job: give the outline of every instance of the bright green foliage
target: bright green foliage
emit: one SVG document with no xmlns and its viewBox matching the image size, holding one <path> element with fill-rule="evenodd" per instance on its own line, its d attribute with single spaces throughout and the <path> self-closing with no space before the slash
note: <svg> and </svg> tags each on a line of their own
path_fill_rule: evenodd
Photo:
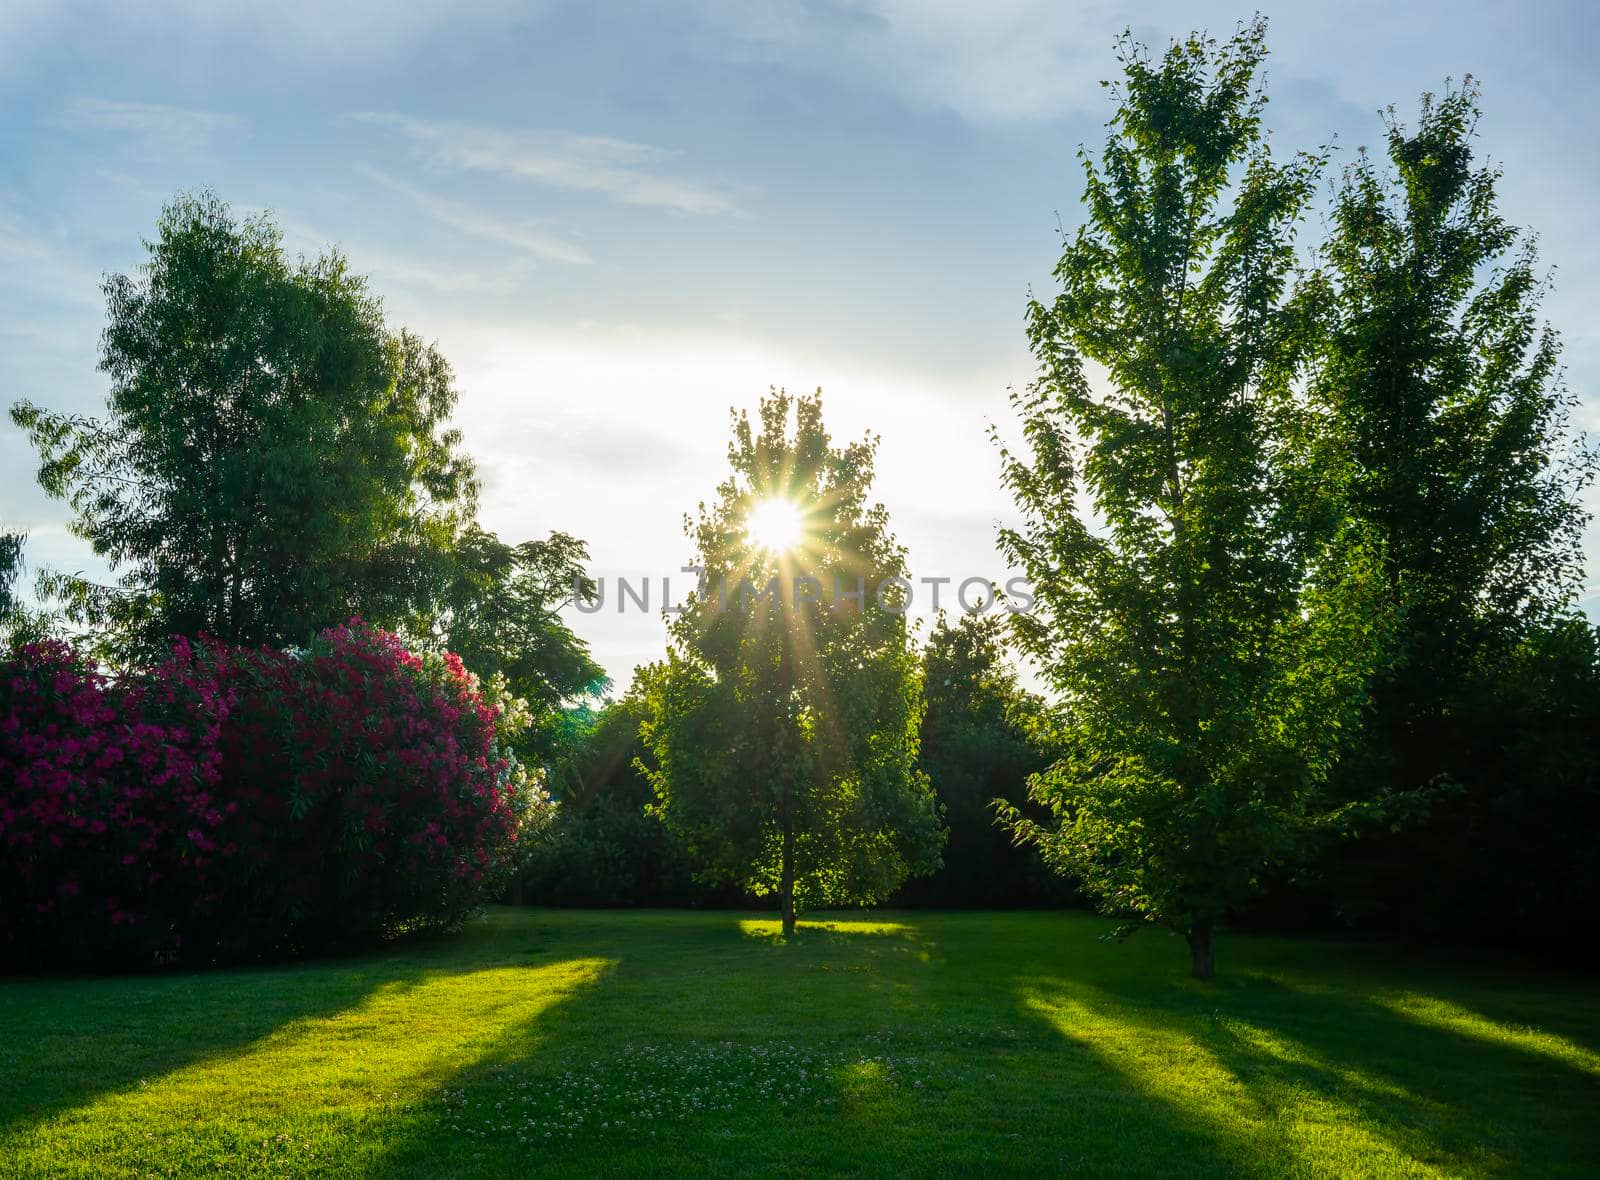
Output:
<svg viewBox="0 0 1600 1180">
<path fill-rule="evenodd" d="M 1571 728 L 1566 718 L 1592 712 L 1594 666 L 1569 655 L 1594 646 L 1588 626 L 1570 616 L 1582 574 L 1583 490 L 1595 474 L 1596 455 L 1567 431 L 1572 401 L 1561 380 L 1558 338 L 1537 319 L 1544 289 L 1533 243 L 1496 211 L 1497 169 L 1473 161 L 1479 93 L 1470 79 L 1439 97 L 1424 96 L 1415 128 L 1387 117 L 1386 167 L 1362 153 L 1338 183 L 1321 269 L 1306 279 L 1297 298 L 1322 327 L 1295 452 L 1304 485 L 1328 520 L 1355 520 L 1383 542 L 1384 596 L 1400 620 L 1398 642 L 1375 687 L 1375 710 L 1367 738 L 1340 775 L 1352 794 L 1374 781 L 1411 787 L 1443 774 L 1462 789 L 1425 830 L 1351 851 L 1331 878 L 1331 901 L 1347 915 L 1384 907 L 1417 926 L 1461 934 L 1459 915 L 1511 927 L 1537 922 L 1556 939 L 1574 917 L 1592 912 L 1596 892 L 1574 868 L 1592 856 L 1589 817 L 1600 813 L 1593 744 L 1578 731 L 1556 745 L 1530 742 L 1527 735 Z M 1540 687 L 1532 672 L 1557 677 Z"/>
<path fill-rule="evenodd" d="M 593 594 L 593 583 L 583 567 L 589 555 L 583 542 L 562 532 L 513 546 L 473 524 L 464 530 L 450 550 L 449 575 L 432 616 L 424 614 L 413 625 L 437 647 L 457 653 L 470 670 L 485 678 L 503 674 L 511 692 L 527 702 L 533 721 L 520 746 L 526 755 L 547 763 L 562 757 L 568 743 L 567 704 L 604 689 L 605 673 L 593 659 L 585 642 L 572 632 L 558 610 L 576 594 Z"/>
<path fill-rule="evenodd" d="M 1101 160 L 1085 159 L 1087 220 L 1056 267 L 1062 294 L 1030 308 L 1030 338 L 1044 375 L 1014 402 L 1025 427 L 1025 453 L 1004 452 L 1004 476 L 1024 517 L 1020 528 L 1002 530 L 1001 545 L 1035 583 L 1036 612 L 1018 616 L 1017 636 L 1063 701 L 1067 757 L 1034 781 L 1033 795 L 1056 814 L 1050 826 L 1010 813 L 1018 837 L 1037 840 L 1047 860 L 1075 876 L 1107 912 L 1172 928 L 1190 939 L 1197 976 L 1210 976 L 1212 925 L 1262 888 L 1264 874 L 1305 857 L 1321 836 L 1346 830 L 1356 812 L 1326 807 L 1320 790 L 1341 740 L 1359 721 L 1365 683 L 1382 647 L 1385 619 L 1376 599 L 1376 562 L 1365 547 L 1341 536 L 1311 569 L 1279 487 L 1277 410 L 1293 377 L 1304 324 L 1284 307 L 1297 221 L 1311 196 L 1321 158 L 1303 155 L 1275 163 L 1261 134 L 1255 74 L 1266 50 L 1259 20 L 1223 44 L 1197 36 L 1153 59 L 1131 40 L 1122 42 L 1123 84 Z"/>
<path fill-rule="evenodd" d="M 41 484 L 75 510 L 74 530 L 121 574 L 114 588 L 59 574 L 52 584 L 76 620 L 109 629 L 116 653 L 129 658 L 158 649 L 168 635 L 205 633 L 241 645 L 302 643 L 320 627 L 357 615 L 392 628 L 435 591 L 450 542 L 470 512 L 476 490 L 472 467 L 445 424 L 457 398 L 450 369 L 439 353 L 410 334 L 386 329 L 378 302 L 337 252 L 294 264 L 285 255 L 277 227 L 265 216 L 236 220 L 225 203 L 208 194 L 177 199 L 165 209 L 140 275 L 113 275 L 104 286 L 109 310 L 100 365 L 112 381 L 106 416 L 100 420 L 53 413 L 24 402 L 11 411 L 42 453 Z"/>
<path fill-rule="evenodd" d="M 824 427 L 820 396 L 793 398 L 777 391 L 762 399 L 757 422 L 737 414 L 729 456 L 734 471 L 718 488 L 716 501 L 687 523 L 705 583 L 673 623 L 668 662 L 646 674 L 651 716 L 644 729 L 660 811 L 702 865 L 707 879 L 735 882 L 760 895 L 778 895 L 786 927 L 792 928 L 796 906 L 865 902 L 888 895 L 907 875 L 936 868 L 942 836 L 927 778 L 916 766 L 919 697 L 915 656 L 892 584 L 880 605 L 875 590 L 905 572 L 905 554 L 889 534 L 886 511 L 868 500 L 876 440 L 834 448 Z M 774 500 L 789 503 L 800 515 L 799 543 L 782 553 L 762 549 L 747 532 L 751 509 Z"/>
<path fill-rule="evenodd" d="M 1107 947 L 1105 919 L 1072 912 L 820 915 L 780 941 L 776 923 L 725 912 L 492 910 L 457 936 L 392 947 L 363 957 L 236 970 L 0 982 L 0 1170 L 16 1176 L 676 1177 L 1377 1177 L 1581 1177 L 1593 1174 L 1600 1065 L 1600 1004 L 1593 983 L 1509 963 L 1479 964 L 1368 945 L 1234 937 L 1225 944 L 1238 979 L 1220 989 L 1180 978 L 1181 946 L 1165 938 Z"/>
<path fill-rule="evenodd" d="M 1301 444 L 1308 471 L 1333 516 L 1351 515 L 1374 530 L 1384 546 L 1387 578 L 1407 616 L 1407 630 L 1432 640 L 1408 656 L 1432 677 L 1459 673 L 1482 636 L 1513 637 L 1570 603 L 1582 576 L 1582 532 L 1587 519 L 1577 494 L 1593 475 L 1594 453 L 1573 444 L 1566 430 L 1572 402 L 1561 382 L 1558 338 L 1537 320 L 1543 290 L 1534 242 L 1505 221 L 1494 207 L 1498 169 L 1474 165 L 1471 142 L 1478 113 L 1476 88 L 1470 79 L 1438 100 L 1425 95 L 1416 129 L 1387 119 L 1387 173 L 1363 152 L 1336 186 L 1331 236 L 1323 248 L 1324 267 L 1306 280 L 1296 298 L 1323 321 Z"/>
</svg>

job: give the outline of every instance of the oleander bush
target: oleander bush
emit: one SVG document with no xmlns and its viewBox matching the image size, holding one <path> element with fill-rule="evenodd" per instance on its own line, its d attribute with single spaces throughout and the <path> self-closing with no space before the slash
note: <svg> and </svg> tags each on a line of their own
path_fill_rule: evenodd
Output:
<svg viewBox="0 0 1600 1180">
<path fill-rule="evenodd" d="M 414 655 L 392 634 L 354 622 L 322 632 L 304 651 L 243 649 L 178 640 L 162 664 L 123 676 L 106 676 L 63 642 L 24 645 L 5 663 L 0 681 L 0 952 L 13 968 L 68 963 L 96 966 L 206 961 L 320 952 L 368 942 L 400 930 L 452 925 L 504 886 L 518 868 L 528 832 L 548 816 L 548 796 L 507 747 L 525 715 L 498 685 L 481 685 L 453 655 Z"/>
<path fill-rule="evenodd" d="M 181 640 L 163 663 L 138 677 L 110 680 L 65 642 L 48 641 L 23 645 L 5 665 L 0 689 L 0 929 L 7 959 L 92 962 L 102 959 L 169 958 L 179 953 L 187 916 L 202 913 L 217 902 L 219 867 L 236 853 L 222 833 L 232 805 L 220 796 L 220 728 L 227 717 L 232 696 L 217 663 Z"/>
</svg>

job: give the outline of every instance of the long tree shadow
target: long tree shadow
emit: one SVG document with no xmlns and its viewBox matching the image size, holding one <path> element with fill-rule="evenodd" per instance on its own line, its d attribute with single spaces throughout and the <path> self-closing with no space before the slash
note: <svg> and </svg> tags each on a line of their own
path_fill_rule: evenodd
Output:
<svg viewBox="0 0 1600 1180">
<path fill-rule="evenodd" d="M 89 1141 L 124 1167 L 159 1158 L 175 1136 L 217 1163 L 241 1158 L 252 1143 L 282 1155 L 283 1134 L 268 1143 L 253 1141 L 251 1111 L 270 1124 L 296 1105 L 320 1110 L 324 1124 L 350 1114 L 363 1119 L 415 1099 L 470 1060 L 478 1042 L 521 1024 L 603 973 L 604 963 L 546 962 L 532 992 L 524 985 L 541 949 L 488 923 L 452 939 L 411 942 L 356 959 L 178 975 L 13 982 L 0 987 L 0 1032 L 8 1049 L 3 1069 L 13 1083 L 1 1088 L 0 1154 L 25 1171 L 30 1160 L 44 1172 L 68 1168 L 73 1158 L 62 1146 Z M 335 1128 L 303 1124 L 299 1147 Z M 464 1005 L 475 1011 L 471 1025 L 457 1020 Z M 219 1106 L 228 1110 L 228 1120 L 215 1119 Z"/>
<path fill-rule="evenodd" d="M 591 923 L 566 919 L 563 933 L 578 940 L 584 954 L 613 963 L 602 988 L 574 994 L 554 1019 L 510 1028 L 492 1049 L 439 1087 L 432 1102 L 384 1130 L 383 1173 L 429 1175 L 465 1167 L 488 1173 L 524 1170 L 531 1165 L 590 1174 L 600 1149 L 608 1172 L 654 1171 L 664 1152 L 680 1163 L 738 1156 L 773 1129 L 772 1118 L 839 1117 L 841 1110 L 870 1106 L 881 1087 L 899 1085 L 913 1068 L 882 1033 L 908 1002 L 908 983 L 889 964 L 920 961 L 914 931 L 905 924 L 843 921 L 806 922 L 787 940 L 771 924 L 732 913 L 659 917 L 609 914 Z M 817 1038 L 819 1018 L 838 1036 Z"/>
<path fill-rule="evenodd" d="M 383 1174 L 428 1175 L 467 1169 L 484 1174 L 518 1173 L 536 1165 L 544 1174 L 944 1174 L 963 1167 L 988 1175 L 1048 1173 L 1087 1160 L 1109 1174 L 1122 1159 L 1114 1134 L 1087 1151 L 1072 1129 L 1055 1126 L 1073 1078 L 1054 1034 L 1017 1012 L 1001 977 L 952 971 L 948 956 L 971 954 L 982 945 L 946 946 L 942 925 L 905 917 L 822 920 L 804 924 L 786 939 L 773 923 L 726 914 L 697 918 L 697 929 L 596 926 L 581 952 L 616 962 L 603 987 L 574 994 L 555 1018 L 509 1033 L 498 1047 L 441 1087 L 428 1108 L 384 1129 Z M 1175 1126 L 1135 1171 L 1181 1173 L 1205 1140 Z"/>
<path fill-rule="evenodd" d="M 1438 994 L 1436 971 L 1427 987 L 1398 989 L 1347 976 L 1330 983 L 1245 970 L 1232 980 L 1204 988 L 1176 982 L 1123 992 L 1057 977 L 1018 980 L 1019 1002 L 1078 1051 L 1087 1051 L 1144 1100 L 1149 1121 L 1179 1125 L 1206 1144 L 1204 1155 L 1234 1173 L 1272 1175 L 1338 1172 L 1412 1174 L 1529 1174 L 1566 1159 L 1576 1174 L 1588 1167 L 1600 1146 L 1592 1117 L 1600 1098 L 1600 1058 L 1563 1036 L 1499 1024 Z"/>
<path fill-rule="evenodd" d="M 931 1174 L 966 1168 L 981 1174 L 1195 1175 L 1529 1171 L 1552 1160 L 1593 1158 L 1597 1074 L 1587 1025 L 1567 997 L 1482 981 L 1440 988 L 1440 970 L 1413 975 L 1324 945 L 1230 943 L 1229 977 L 1210 987 L 1183 981 L 1162 946 L 1104 947 L 1093 939 L 1101 925 L 1081 916 L 881 915 L 822 919 L 782 938 L 775 924 L 735 913 L 499 912 L 449 945 L 304 969 L 229 973 L 167 979 L 173 990 L 117 1016 L 118 995 L 86 996 L 95 1029 L 78 1047 L 103 1056 L 96 1069 L 71 1064 L 0 1145 L 22 1169 L 95 1171 L 98 1151 L 129 1169 L 371 1173 L 393 1175 L 540 1173 Z M 169 1036 L 142 1062 L 132 1032 L 190 1019 L 194 1043 L 174 1049 Z M 1561 1014 L 1560 1026 L 1533 1028 L 1488 1015 L 1508 1008 Z M 49 1048 L 6 1049 L 44 1067 Z M 106 1045 L 135 1058 L 106 1069 Z M 12 1002 L 1 1018 L 25 1025 Z"/>
<path fill-rule="evenodd" d="M 1000 915 L 874 916 L 809 923 L 785 939 L 773 923 L 727 913 L 565 920 L 569 952 L 614 963 L 602 987 L 576 990 L 552 1018 L 516 1027 L 420 1105 L 384 1126 L 384 1173 L 517 1172 L 534 1165 L 551 1174 L 684 1171 L 809 1175 L 854 1171 L 925 1175 L 964 1167 L 989 1175 L 1067 1171 L 1136 1175 L 1521 1173 L 1593 1158 L 1596 1076 L 1568 995 L 1563 1034 L 1491 1021 L 1484 1010 L 1543 1004 L 1526 977 L 1439 987 L 1449 970 L 1396 971 L 1381 952 L 1316 944 L 1234 942 L 1233 976 L 1209 988 L 1179 979 L 1178 968 L 1082 937 L 1040 943 L 1036 924 Z"/>
</svg>

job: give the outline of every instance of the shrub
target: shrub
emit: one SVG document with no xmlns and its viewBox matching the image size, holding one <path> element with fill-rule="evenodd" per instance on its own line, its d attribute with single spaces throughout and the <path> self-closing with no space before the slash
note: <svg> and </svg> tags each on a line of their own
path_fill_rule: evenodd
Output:
<svg viewBox="0 0 1600 1180">
<path fill-rule="evenodd" d="M 223 774 L 231 798 L 239 802 L 238 842 L 261 853 L 237 873 L 238 900 L 229 910 L 249 922 L 218 939 L 244 939 L 247 949 L 264 945 L 314 951 L 362 941 L 399 928 L 453 924 L 506 884 L 518 866 L 521 838 L 548 810 L 547 797 L 510 752 L 507 742 L 521 717 L 483 692 L 455 655 L 413 655 L 391 634 L 355 624 L 325 631 L 304 653 L 253 652 L 243 663 L 246 686 L 223 737 Z"/>
<path fill-rule="evenodd" d="M 0 875 L 0 934 L 11 955 L 82 961 L 110 957 L 171 957 L 182 944 L 180 913 L 216 903 L 218 862 L 230 853 L 219 834 L 232 808 L 219 797 L 219 733 L 232 701 L 210 662 L 180 640 L 164 663 L 135 679 L 111 682 L 64 642 L 48 641 L 21 646 L 5 667 L 0 690 L 0 843 L 7 857 Z"/>
<path fill-rule="evenodd" d="M 414 656 L 393 635 L 357 623 L 325 631 L 304 651 L 243 650 L 178 641 L 161 665 L 126 677 L 108 679 L 63 643 L 22 646 L 0 673 L 0 937 L 6 958 L 16 964 L 196 961 L 339 949 L 406 928 L 452 925 L 507 882 L 519 867 L 524 835 L 548 814 L 548 797 L 504 746 L 524 717 L 499 686 L 481 687 L 454 656 Z"/>
<path fill-rule="evenodd" d="M 583 709 L 571 718 L 577 732 L 558 776 L 560 807 L 553 821 L 532 844 L 521 892 L 539 904 L 576 906 L 693 905 L 737 903 L 738 890 L 695 882 L 693 862 L 674 835 L 649 809 L 655 793 L 637 761 L 649 755 L 638 734 L 644 711 L 638 696 L 632 693 L 595 714 Z"/>
</svg>

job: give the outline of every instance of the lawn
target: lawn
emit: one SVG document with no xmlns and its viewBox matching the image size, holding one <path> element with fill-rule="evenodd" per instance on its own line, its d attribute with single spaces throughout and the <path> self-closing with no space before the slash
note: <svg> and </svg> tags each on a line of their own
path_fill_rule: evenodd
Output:
<svg viewBox="0 0 1600 1180">
<path fill-rule="evenodd" d="M 1594 1174 L 1600 1151 L 1600 992 L 1581 980 L 1488 962 L 1440 964 L 1369 945 L 1232 937 L 1220 941 L 1216 983 L 1189 981 L 1182 943 L 1153 933 L 1116 946 L 1098 941 L 1107 923 L 1073 913 L 856 914 L 819 917 L 785 942 L 774 923 L 734 913 L 494 910 L 457 935 L 356 958 L 280 967 L 138 977 L 0 981 L 0 1170 L 8 1174 L 339 1173 L 406 1175 L 655 1173 L 659 1174 L 975 1173 L 1509 1175 Z"/>
</svg>

